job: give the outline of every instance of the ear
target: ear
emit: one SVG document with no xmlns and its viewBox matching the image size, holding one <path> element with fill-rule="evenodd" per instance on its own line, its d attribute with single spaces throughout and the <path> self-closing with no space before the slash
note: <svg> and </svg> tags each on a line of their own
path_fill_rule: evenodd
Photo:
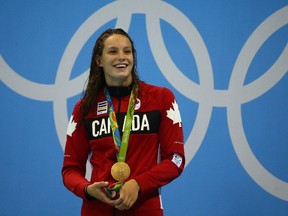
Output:
<svg viewBox="0 0 288 216">
<path fill-rule="evenodd" d="M 102 60 L 100 56 L 97 56 L 95 60 L 98 67 L 102 67 Z"/>
</svg>

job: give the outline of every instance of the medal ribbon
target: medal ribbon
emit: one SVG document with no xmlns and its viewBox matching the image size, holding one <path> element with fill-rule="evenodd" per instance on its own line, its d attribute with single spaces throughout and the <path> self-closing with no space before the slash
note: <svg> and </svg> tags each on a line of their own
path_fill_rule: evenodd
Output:
<svg viewBox="0 0 288 216">
<path fill-rule="evenodd" d="M 124 123 L 124 131 L 122 137 L 122 142 L 121 140 L 120 133 L 114 108 L 111 97 L 109 91 L 107 87 L 105 87 L 105 95 L 109 105 L 109 110 L 108 110 L 110 122 L 111 124 L 112 133 L 116 151 L 117 161 L 120 162 L 125 162 L 128 145 L 130 134 L 133 117 L 138 91 L 138 87 L 134 86 L 131 92 L 127 111 L 126 115 L 126 119 Z"/>
</svg>

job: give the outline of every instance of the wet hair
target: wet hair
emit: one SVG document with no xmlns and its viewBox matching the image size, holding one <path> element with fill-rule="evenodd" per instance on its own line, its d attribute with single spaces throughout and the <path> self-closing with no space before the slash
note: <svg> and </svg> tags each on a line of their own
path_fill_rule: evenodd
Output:
<svg viewBox="0 0 288 216">
<path fill-rule="evenodd" d="M 101 34 L 96 41 L 93 49 L 90 66 L 90 70 L 88 79 L 86 83 L 87 85 L 83 92 L 81 104 L 80 106 L 81 118 L 83 120 L 91 110 L 95 109 L 96 105 L 96 100 L 98 96 L 100 91 L 105 88 L 106 83 L 103 68 L 98 65 L 97 62 L 98 57 L 102 56 L 103 51 L 104 47 L 104 43 L 106 39 L 115 34 L 123 35 L 128 38 L 131 44 L 132 48 L 132 52 L 134 63 L 132 69 L 132 81 L 134 85 L 139 85 L 139 77 L 137 71 L 137 61 L 136 50 L 133 42 L 130 36 L 121 28 L 116 29 L 108 29 Z"/>
</svg>

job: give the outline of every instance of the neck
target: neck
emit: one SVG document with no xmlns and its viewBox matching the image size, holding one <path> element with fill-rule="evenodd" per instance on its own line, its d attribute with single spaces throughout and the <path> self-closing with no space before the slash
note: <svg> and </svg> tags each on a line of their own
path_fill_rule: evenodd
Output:
<svg viewBox="0 0 288 216">
<path fill-rule="evenodd" d="M 122 87 L 127 87 L 131 85 L 132 82 L 133 84 L 133 79 L 131 74 L 130 76 L 124 79 L 125 78 L 112 79 L 108 77 L 105 77 L 106 84 L 107 86 Z"/>
<path fill-rule="evenodd" d="M 113 97 L 117 97 L 118 98 L 127 96 L 131 94 L 132 89 L 134 85 L 133 81 L 130 85 L 126 86 L 111 86 L 107 85 L 107 87 L 111 96 Z"/>
</svg>

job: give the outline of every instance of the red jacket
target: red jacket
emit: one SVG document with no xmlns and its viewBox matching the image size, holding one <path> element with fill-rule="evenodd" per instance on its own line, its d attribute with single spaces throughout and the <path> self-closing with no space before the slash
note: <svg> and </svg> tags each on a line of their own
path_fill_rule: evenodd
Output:
<svg viewBox="0 0 288 216">
<path fill-rule="evenodd" d="M 97 200 L 89 201 L 85 196 L 84 189 L 86 185 L 94 182 L 105 181 L 114 182 L 110 172 L 111 167 L 116 161 L 116 154 L 108 116 L 108 105 L 103 90 L 98 97 L 96 109 L 89 113 L 84 122 L 80 122 L 79 101 L 74 108 L 67 132 L 67 136 L 62 173 L 64 185 L 75 194 L 83 199 L 82 211 L 82 215 L 86 216 L 117 215 L 148 215 L 150 216 L 163 214 L 159 188 L 167 184 L 179 176 L 183 170 L 185 162 L 182 125 L 177 103 L 172 92 L 166 88 L 157 87 L 140 82 L 139 91 L 136 104 L 126 158 L 126 163 L 130 165 L 131 173 L 129 179 L 134 178 L 142 189 L 137 200 L 130 210 L 120 211 L 113 209 L 114 208 Z M 119 127 L 121 131 L 129 100 L 129 95 L 120 98 L 114 97 L 111 93 L 113 104 L 117 117 Z M 90 181 L 85 179 L 86 165 L 87 160 L 90 153 L 91 153 L 90 161 L 93 168 Z"/>
</svg>

